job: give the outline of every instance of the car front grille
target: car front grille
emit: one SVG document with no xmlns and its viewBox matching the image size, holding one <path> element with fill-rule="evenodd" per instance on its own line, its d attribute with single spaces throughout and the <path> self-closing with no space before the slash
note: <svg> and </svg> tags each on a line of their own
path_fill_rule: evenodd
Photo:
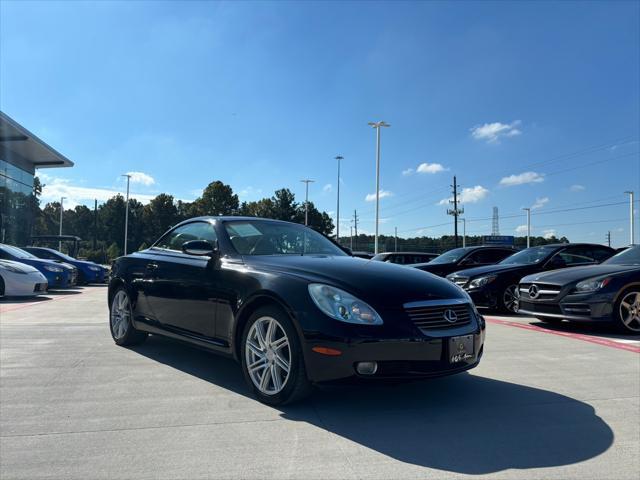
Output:
<svg viewBox="0 0 640 480">
<path fill-rule="evenodd" d="M 451 304 L 405 307 L 406 312 L 416 327 L 422 330 L 444 329 L 453 328 L 469 324 L 471 321 L 471 306 L 467 303 L 461 303 L 457 304 Z"/>
<path fill-rule="evenodd" d="M 525 311 L 530 312 L 534 314 L 549 314 L 558 315 L 563 314 L 558 304 L 552 304 L 534 303 L 527 301 L 523 301 L 521 300 L 519 304 L 519 311 Z"/>
<path fill-rule="evenodd" d="M 521 283 L 519 286 L 519 290 L 520 298 L 536 301 L 555 299 L 561 290 L 561 286 L 547 284 L 533 283 Z M 537 293 L 535 297 L 530 296 L 531 289 L 534 285 Z"/>
<path fill-rule="evenodd" d="M 34 287 L 34 292 L 45 292 L 47 289 L 47 283 L 36 283 Z"/>
</svg>

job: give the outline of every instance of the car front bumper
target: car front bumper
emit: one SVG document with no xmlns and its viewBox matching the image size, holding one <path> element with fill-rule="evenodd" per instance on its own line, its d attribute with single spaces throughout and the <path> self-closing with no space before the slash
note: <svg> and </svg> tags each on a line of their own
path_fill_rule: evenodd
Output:
<svg viewBox="0 0 640 480">
<path fill-rule="evenodd" d="M 303 347 L 305 352 L 305 363 L 309 379 L 313 382 L 329 382 L 351 380 L 368 380 L 416 379 L 451 375 L 476 367 L 482 357 L 486 326 L 481 316 L 465 327 L 430 332 L 429 336 L 406 338 L 368 338 L 356 337 L 337 340 L 320 339 L 308 340 Z M 463 360 L 452 362 L 450 357 L 456 352 L 450 352 L 450 338 L 472 336 L 473 350 L 469 357 Z M 376 362 L 377 369 L 374 374 L 363 375 L 357 372 L 356 367 L 359 362 Z M 314 351 L 314 347 L 324 347 L 340 352 L 340 355 L 328 355 Z"/>
<path fill-rule="evenodd" d="M 528 299 L 521 299 L 518 314 L 527 315 L 538 317 L 564 319 L 573 321 L 596 322 L 610 322 L 613 318 L 613 309 L 614 299 L 612 294 L 575 294 L 566 296 L 559 301 L 532 301 Z"/>
</svg>

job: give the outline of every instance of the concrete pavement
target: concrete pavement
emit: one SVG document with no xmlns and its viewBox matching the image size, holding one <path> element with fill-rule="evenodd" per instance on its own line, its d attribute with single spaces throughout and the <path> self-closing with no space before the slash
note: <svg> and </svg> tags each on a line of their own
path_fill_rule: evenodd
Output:
<svg viewBox="0 0 640 480">
<path fill-rule="evenodd" d="M 270 408 L 253 400 L 234 361 L 154 336 L 143 345 L 130 350 L 115 346 L 109 336 L 105 287 L 91 287 L 33 302 L 0 302 L 0 479 L 73 478 L 455 478 L 486 476 L 492 478 L 637 478 L 640 467 L 640 354 L 541 330 L 528 330 L 507 324 L 489 323 L 484 358 L 480 367 L 464 375 L 397 386 L 322 387 L 306 402 L 283 408 Z M 564 331 L 636 345 L 638 339 L 618 336 L 607 330 L 565 326 Z M 511 318 L 507 321 L 529 324 L 535 320 Z"/>
</svg>

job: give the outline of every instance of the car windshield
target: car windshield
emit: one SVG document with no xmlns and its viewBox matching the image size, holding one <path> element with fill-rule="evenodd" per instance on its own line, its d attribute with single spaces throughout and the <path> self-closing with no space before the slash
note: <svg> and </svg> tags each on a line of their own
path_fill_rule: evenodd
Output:
<svg viewBox="0 0 640 480">
<path fill-rule="evenodd" d="M 509 264 L 520 265 L 537 264 L 548 258 L 551 254 L 557 250 L 557 247 L 543 246 L 538 247 L 532 247 L 521 251 L 510 256 L 498 263 L 503 264 Z"/>
<path fill-rule="evenodd" d="M 50 250 L 51 253 L 55 256 L 63 259 L 69 261 L 74 261 L 76 260 L 72 257 L 59 251 L 54 250 Z"/>
<path fill-rule="evenodd" d="M 640 246 L 635 246 L 637 247 L 632 247 L 617 254 L 612 257 L 604 262 L 603 263 L 607 264 L 630 265 L 640 265 Z"/>
<path fill-rule="evenodd" d="M 39 258 L 34 255 L 30 253 L 19 248 L 7 245 L 3 245 L 1 248 L 6 252 L 13 256 L 13 257 L 22 259 L 33 258 Z"/>
<path fill-rule="evenodd" d="M 427 263 L 436 264 L 455 263 L 465 255 L 469 251 L 464 248 L 458 248 L 450 250 L 435 258 Z"/>
<path fill-rule="evenodd" d="M 320 254 L 342 256 L 346 256 L 346 253 L 320 234 L 309 228 L 299 225 L 255 220 L 257 221 L 231 221 L 224 224 L 227 233 L 235 249 L 242 255 L 293 255 Z"/>
</svg>

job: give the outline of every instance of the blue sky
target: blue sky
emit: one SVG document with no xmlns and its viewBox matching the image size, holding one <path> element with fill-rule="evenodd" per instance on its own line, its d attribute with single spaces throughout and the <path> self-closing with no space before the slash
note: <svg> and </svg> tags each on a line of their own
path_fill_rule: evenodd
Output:
<svg viewBox="0 0 640 480">
<path fill-rule="evenodd" d="M 303 200 L 303 178 L 311 178 L 310 200 L 335 215 L 336 155 L 343 155 L 341 235 L 348 234 L 352 210 L 358 209 L 362 231 L 373 232 L 374 204 L 365 198 L 375 191 L 375 134 L 366 122 L 383 119 L 392 125 L 382 133 L 381 189 L 389 195 L 381 200 L 381 233 L 392 233 L 396 226 L 401 236 L 440 235 L 452 230 L 444 201 L 455 173 L 462 188 L 468 233 L 490 234 L 492 206 L 500 207 L 502 234 L 514 234 L 526 222 L 521 207 L 533 207 L 533 233 L 565 235 L 573 241 L 603 241 L 609 229 L 615 246 L 629 242 L 627 205 L 580 208 L 627 201 L 624 190 L 640 191 L 640 7 L 639 2 L 350 2 L 234 2 L 1 2 L 0 7 L 0 108 L 77 163 L 73 169 L 46 170 L 46 200 L 66 195 L 72 203 L 91 203 L 123 189 L 122 172 L 140 172 L 131 190 L 143 200 L 162 191 L 190 201 L 214 178 L 229 183 L 244 201 L 271 195 L 275 188 L 289 187 Z"/>
</svg>

